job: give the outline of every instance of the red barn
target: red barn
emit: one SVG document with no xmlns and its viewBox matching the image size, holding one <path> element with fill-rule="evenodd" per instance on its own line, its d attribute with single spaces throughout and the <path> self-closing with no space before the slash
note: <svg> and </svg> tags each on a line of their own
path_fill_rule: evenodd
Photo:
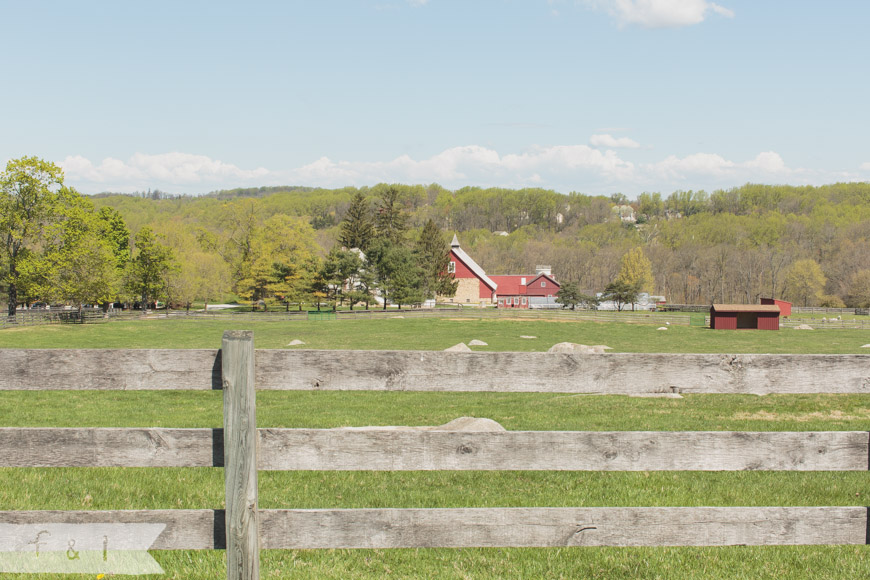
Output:
<svg viewBox="0 0 870 580">
<path fill-rule="evenodd" d="M 453 278 L 459 282 L 455 296 L 446 300 L 450 302 L 465 303 L 492 303 L 496 295 L 497 283 L 487 276 L 483 269 L 460 247 L 457 237 L 454 235 L 451 247 L 448 268 L 448 273 L 453 275 Z"/>
<path fill-rule="evenodd" d="M 783 317 L 788 317 L 791 315 L 792 305 L 791 303 L 786 301 L 770 298 L 761 298 L 761 304 L 765 305 L 769 305 L 774 304 L 780 307 L 780 315 Z"/>
<path fill-rule="evenodd" d="M 497 297 L 499 307 L 528 308 L 534 304 L 551 302 L 560 288 L 560 284 L 550 275 L 549 271 L 539 267 L 536 275 L 517 275 L 491 276 L 498 286 Z"/>
<path fill-rule="evenodd" d="M 729 304 L 712 304 L 710 312 L 710 326 L 714 329 L 746 329 L 779 330 L 780 307 L 776 305 L 763 304 L 759 305 Z"/>
<path fill-rule="evenodd" d="M 490 303 L 497 302 L 500 307 L 527 308 L 533 305 L 540 307 L 554 304 L 554 298 L 560 287 L 559 283 L 552 277 L 549 266 L 536 266 L 536 275 L 525 275 L 487 276 L 483 269 L 461 248 L 455 235 L 451 244 L 448 272 L 458 283 L 457 291 L 454 297 L 441 299 L 449 302 L 460 303 Z"/>
</svg>

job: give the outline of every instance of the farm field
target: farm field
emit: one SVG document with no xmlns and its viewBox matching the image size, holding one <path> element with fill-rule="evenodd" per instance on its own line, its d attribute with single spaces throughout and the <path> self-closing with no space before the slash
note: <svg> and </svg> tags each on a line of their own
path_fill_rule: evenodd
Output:
<svg viewBox="0 0 870 580">
<path fill-rule="evenodd" d="M 260 508 L 599 506 L 867 506 L 870 483 L 868 472 L 267 472 L 260 472 Z M 870 397 L 862 395 L 688 395 L 681 399 L 549 394 L 262 391 L 257 397 L 259 427 L 325 427 L 374 425 L 438 425 L 460 416 L 489 417 L 511 430 L 748 430 L 759 431 L 870 430 Z M 476 549 L 263 551 L 262 578 L 858 578 L 870 575 L 870 550 L 865 546 L 800 546 L 792 547 Z M 477 338 L 490 344 L 474 350 L 541 351 L 561 341 L 610 345 L 614 352 L 683 352 L 869 354 L 870 331 L 848 330 L 756 332 L 719 332 L 697 327 L 674 327 L 658 332 L 655 326 L 506 320 L 389 320 L 243 323 L 238 327 L 253 330 L 257 348 L 284 348 L 293 339 L 305 340 L 307 349 L 441 349 Z M 121 469 L 117 468 L 1 468 L 0 505 L 4 509 L 117 509 L 216 508 L 223 507 L 223 470 L 214 468 Z M 0 426 L 221 427 L 221 392 L 70 392 L 3 392 Z M 123 321 L 91 326 L 33 327 L 0 331 L 0 348 L 218 348 L 226 322 L 170 321 Z M 169 578 L 222 578 L 225 555 L 219 551 L 154 552 Z M 62 575 L 8 575 L 12 578 L 82 578 Z"/>
<path fill-rule="evenodd" d="M 307 343 L 300 348 L 318 349 L 355 349 L 441 350 L 459 343 L 477 339 L 489 344 L 472 349 L 482 351 L 544 351 L 557 342 L 571 342 L 591 345 L 602 344 L 612 347 L 613 352 L 752 353 L 811 354 L 870 354 L 870 348 L 860 348 L 870 342 L 870 330 L 848 329 L 757 331 L 715 331 L 705 327 L 672 325 L 664 332 L 656 325 L 591 322 L 560 319 L 486 319 L 464 318 L 459 314 L 455 317 L 430 319 L 397 318 L 364 320 L 240 321 L 236 323 L 223 320 L 181 319 L 118 321 L 93 325 L 61 325 L 8 328 L 0 331 L 0 348 L 219 348 L 223 330 L 241 329 L 254 331 L 256 348 L 286 348 L 295 338 Z"/>
</svg>

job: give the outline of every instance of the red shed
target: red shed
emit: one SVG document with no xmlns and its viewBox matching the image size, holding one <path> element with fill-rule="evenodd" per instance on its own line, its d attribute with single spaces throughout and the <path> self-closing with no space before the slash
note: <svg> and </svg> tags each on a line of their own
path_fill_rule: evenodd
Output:
<svg viewBox="0 0 870 580">
<path fill-rule="evenodd" d="M 792 305 L 791 303 L 786 301 L 770 298 L 761 298 L 761 304 L 766 305 L 770 305 L 774 304 L 780 307 L 780 315 L 783 317 L 788 317 L 791 315 Z"/>
<path fill-rule="evenodd" d="M 779 326 L 780 306 L 764 304 L 758 305 L 726 304 L 712 304 L 710 312 L 710 324 L 712 329 L 745 329 L 778 330 Z"/>
</svg>

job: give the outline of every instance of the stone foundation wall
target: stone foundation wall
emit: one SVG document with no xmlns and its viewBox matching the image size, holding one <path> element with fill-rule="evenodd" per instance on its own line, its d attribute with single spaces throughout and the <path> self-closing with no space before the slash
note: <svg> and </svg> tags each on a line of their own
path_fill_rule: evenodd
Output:
<svg viewBox="0 0 870 580">
<path fill-rule="evenodd" d="M 482 301 L 489 303 L 491 299 L 485 298 L 480 298 L 480 281 L 476 278 L 461 278 L 458 285 L 456 295 L 452 297 L 437 296 L 437 301 L 440 302 L 462 304 L 478 304 Z"/>
</svg>

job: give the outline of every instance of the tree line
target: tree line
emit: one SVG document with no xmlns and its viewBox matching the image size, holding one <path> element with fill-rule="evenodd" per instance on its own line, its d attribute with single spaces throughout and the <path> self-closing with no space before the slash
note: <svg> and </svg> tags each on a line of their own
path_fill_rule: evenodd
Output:
<svg viewBox="0 0 870 580">
<path fill-rule="evenodd" d="M 430 219 L 417 233 L 409 228 L 408 199 L 398 187 L 380 187 L 375 200 L 355 194 L 340 225 L 340 239 L 324 254 L 309 219 L 278 213 L 270 213 L 258 199 L 241 198 L 220 202 L 210 224 L 191 223 L 178 215 L 138 227 L 134 234 L 119 210 L 107 204 L 97 209 L 92 201 L 64 184 L 62 171 L 54 164 L 30 156 L 10 161 L 0 179 L 0 234 L 6 242 L 1 260 L 9 316 L 15 314 L 17 305 L 43 301 L 82 305 L 138 302 L 144 307 L 158 300 L 189 308 L 193 302 L 211 302 L 233 295 L 251 303 L 254 307 L 314 303 L 319 310 L 322 302 L 369 305 L 378 296 L 384 304 L 410 305 L 455 291 L 455 284 L 446 276 L 448 251 L 445 235 Z M 181 198 L 130 196 L 139 201 L 177 203 Z"/>
<path fill-rule="evenodd" d="M 549 264 L 558 281 L 576 286 L 579 295 L 593 296 L 618 280 L 625 255 L 639 254 L 649 262 L 652 276 L 646 290 L 673 303 L 756 302 L 763 296 L 788 299 L 799 305 L 870 307 L 870 183 L 842 183 L 818 187 L 752 184 L 716 191 L 644 192 L 634 201 L 621 194 L 596 196 L 539 189 L 465 188 L 451 191 L 438 185 L 379 184 L 371 187 L 328 189 L 301 187 L 257 188 L 216 192 L 202 197 L 106 194 L 86 199 L 62 184 L 60 170 L 45 172 L 52 210 L 17 208 L 15 198 L 26 190 L 19 165 L 46 163 L 29 157 L 11 162 L 2 178 L 4 289 L 14 301 L 52 299 L 76 303 L 73 265 L 97 255 L 115 255 L 115 268 L 92 278 L 112 281 L 109 293 L 84 292 L 87 304 L 109 295 L 140 301 L 159 299 L 181 305 L 237 298 L 256 304 L 342 303 L 352 305 L 371 302 L 376 294 L 408 304 L 451 291 L 432 274 L 443 267 L 422 256 L 446 255 L 449 236 L 458 232 L 464 249 L 490 274 L 530 273 L 537 264 Z M 169 248 L 162 279 L 154 286 L 133 269 L 141 248 Z M 110 241 L 108 234 L 76 235 L 74 230 L 106 231 L 111 221 L 128 229 L 114 234 L 128 243 Z M 31 231 L 16 222 L 19 211 L 31 211 L 38 229 Z"/>
</svg>

